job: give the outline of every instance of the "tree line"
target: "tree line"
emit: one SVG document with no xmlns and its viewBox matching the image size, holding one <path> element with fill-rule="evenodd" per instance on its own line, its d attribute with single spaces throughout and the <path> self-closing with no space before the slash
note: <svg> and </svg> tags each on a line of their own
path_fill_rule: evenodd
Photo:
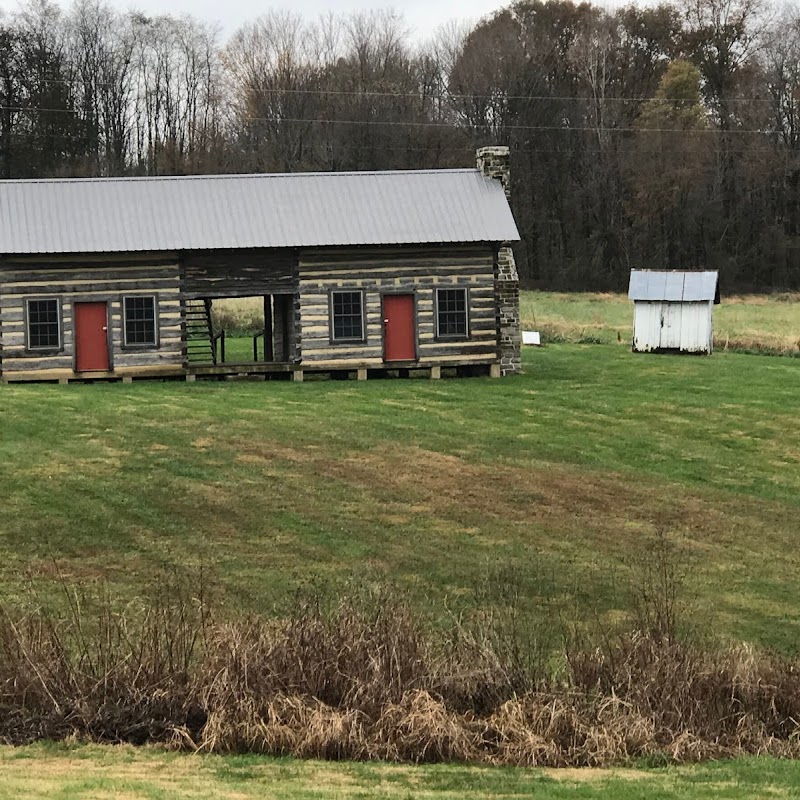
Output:
<svg viewBox="0 0 800 800">
<path fill-rule="evenodd" d="M 522 238 L 516 252 L 522 279 L 540 286 L 569 289 L 624 288 L 630 268 L 719 268 L 725 291 L 800 288 L 800 8 L 775 11 L 755 0 L 688 0 L 610 11 L 587 2 L 521 0 L 472 25 L 453 21 L 423 41 L 414 38 L 400 14 L 390 11 L 325 16 L 312 21 L 290 12 L 269 11 L 224 39 L 218 27 L 196 18 L 119 13 L 99 0 L 76 0 L 66 12 L 48 0 L 30 0 L 0 19 L 0 178 L 471 167 L 477 145 L 507 144 L 512 152 L 512 204 Z"/>
</svg>

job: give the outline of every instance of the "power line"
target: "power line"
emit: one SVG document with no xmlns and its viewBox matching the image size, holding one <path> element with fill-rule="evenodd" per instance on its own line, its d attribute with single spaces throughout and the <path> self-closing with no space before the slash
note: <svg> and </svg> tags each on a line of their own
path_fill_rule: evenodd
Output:
<svg viewBox="0 0 800 800">
<path fill-rule="evenodd" d="M 56 108 L 33 106 L 13 106 L 7 105 L 5 106 L 0 106 L 0 110 L 21 113 L 31 112 L 46 113 L 60 113 L 78 115 L 79 113 L 76 109 Z"/>
<path fill-rule="evenodd" d="M 446 91 L 442 94 L 442 99 L 473 100 L 519 100 L 568 102 L 572 101 L 581 102 L 591 101 L 636 102 L 643 103 L 652 101 L 675 102 L 687 102 L 687 98 L 668 98 L 656 96 L 604 96 L 600 97 L 584 96 L 536 95 L 506 95 L 501 92 L 494 94 L 453 93 Z M 315 94 L 343 96 L 432 99 L 439 99 L 432 95 L 424 95 L 419 92 L 393 92 L 366 90 L 340 90 L 320 88 L 303 88 L 259 87 L 260 91 L 271 93 L 300 94 Z M 726 98 L 726 102 L 772 103 L 776 98 L 748 97 Z"/>
<path fill-rule="evenodd" d="M 687 98 L 637 95 L 627 96 L 616 95 L 595 97 L 591 96 L 518 94 L 504 94 L 500 92 L 494 94 L 451 92 L 446 90 L 439 96 L 417 92 L 382 91 L 376 90 L 353 90 L 331 89 L 318 87 L 313 88 L 259 87 L 259 91 L 272 94 L 305 94 L 362 97 L 404 98 L 423 99 L 536 101 L 575 102 L 628 102 L 637 103 L 658 102 L 687 102 Z M 725 103 L 775 103 L 776 97 L 754 97 L 725 97 Z M 86 83 L 80 78 L 38 78 L 35 82 L 72 85 Z M 95 87 L 119 88 L 118 84 L 102 82 L 91 84 Z"/>
<path fill-rule="evenodd" d="M 379 144 L 374 148 L 381 152 L 389 151 L 400 153 L 424 153 L 434 156 L 441 153 L 468 154 L 470 159 L 474 158 L 475 145 L 470 143 L 458 146 L 449 146 L 387 145 Z M 102 146 L 107 138 L 103 135 L 93 136 L 84 134 L 51 132 L 40 135 L 17 131 L 13 131 L 0 138 L 0 144 L 3 138 L 22 139 L 34 143 L 38 139 L 44 138 L 83 141 L 96 141 Z M 610 154 L 610 148 L 584 147 L 574 150 L 563 147 L 533 147 L 525 145 L 521 151 L 525 153 L 561 154 L 569 156 L 589 154 L 593 155 Z M 789 148 L 755 146 L 727 147 L 726 152 L 745 154 L 795 154 L 800 158 L 800 150 L 794 151 Z M 338 143 L 328 143 L 324 142 L 310 142 L 307 147 L 314 149 L 325 149 L 329 147 L 332 151 L 337 152 L 342 150 L 360 152 L 365 150 L 364 146 Z M 659 147 L 637 147 L 636 153 L 654 155 L 687 152 L 679 146 L 663 146 Z M 250 148 L 241 148 L 241 152 L 251 152 Z"/>
<path fill-rule="evenodd" d="M 599 133 L 680 133 L 687 134 L 704 133 L 719 134 L 724 133 L 769 135 L 769 131 L 758 129 L 735 129 L 723 131 L 717 128 L 686 129 L 670 128 L 607 127 L 559 125 L 527 125 L 513 124 L 496 126 L 502 131 L 514 131 L 584 132 Z M 276 124 L 290 123 L 315 124 L 334 124 L 376 126 L 400 126 L 459 130 L 459 125 L 449 122 L 439 122 L 400 120 L 355 120 L 312 118 L 291 118 L 287 117 L 275 118 L 246 116 L 239 119 L 250 122 L 266 122 Z M 482 126 L 475 125 L 471 127 L 478 128 Z"/>
<path fill-rule="evenodd" d="M 631 126 L 602 127 L 586 125 L 537 125 L 505 124 L 497 127 L 505 131 L 589 132 L 596 134 L 601 133 L 637 133 L 728 134 L 752 134 L 769 135 L 769 131 L 761 129 L 750 129 L 736 128 L 724 131 L 714 127 L 690 129 L 674 128 L 635 127 Z M 245 116 L 238 119 L 249 122 L 265 122 L 275 124 L 338 124 L 356 126 L 398 126 L 457 130 L 460 126 L 453 122 L 442 122 L 403 120 L 356 120 L 317 118 L 265 117 Z M 15 106 L 0 106 L 0 110 L 22 113 L 32 112 L 41 113 L 62 113 L 77 116 L 79 112 L 73 109 Z M 482 126 L 472 124 L 473 128 Z"/>
</svg>

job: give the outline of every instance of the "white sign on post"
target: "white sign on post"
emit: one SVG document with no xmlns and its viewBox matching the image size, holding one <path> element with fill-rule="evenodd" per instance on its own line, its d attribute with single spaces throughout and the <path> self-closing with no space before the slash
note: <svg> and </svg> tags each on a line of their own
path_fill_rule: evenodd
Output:
<svg viewBox="0 0 800 800">
<path fill-rule="evenodd" d="M 523 345 L 531 345 L 540 346 L 541 342 L 540 333 L 537 331 L 522 331 L 522 341 Z"/>
</svg>

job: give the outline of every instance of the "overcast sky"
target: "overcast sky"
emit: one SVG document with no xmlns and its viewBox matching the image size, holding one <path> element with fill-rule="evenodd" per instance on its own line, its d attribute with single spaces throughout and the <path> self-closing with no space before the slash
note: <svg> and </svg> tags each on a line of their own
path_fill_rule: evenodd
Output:
<svg viewBox="0 0 800 800">
<path fill-rule="evenodd" d="M 418 38 L 424 38 L 442 23 L 455 18 L 477 20 L 481 17 L 509 3 L 495 0 L 405 0 L 401 2 L 382 2 L 375 0 L 298 0 L 269 3 L 257 0 L 108 0 L 111 5 L 122 10 L 138 9 L 148 14 L 169 13 L 175 15 L 189 13 L 204 20 L 219 22 L 225 34 L 230 34 L 242 23 L 257 16 L 269 8 L 290 9 L 312 20 L 325 11 L 343 12 L 390 7 L 401 10 Z M 10 10 L 18 6 L 14 0 L 0 0 L 0 8 Z M 67 0 L 57 0 L 62 7 L 67 8 L 71 3 Z"/>
</svg>

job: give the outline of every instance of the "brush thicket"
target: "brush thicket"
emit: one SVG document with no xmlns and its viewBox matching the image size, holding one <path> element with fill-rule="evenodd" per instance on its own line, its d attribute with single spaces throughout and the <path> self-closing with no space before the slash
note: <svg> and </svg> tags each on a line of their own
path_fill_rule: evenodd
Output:
<svg viewBox="0 0 800 800">
<path fill-rule="evenodd" d="M 217 619 L 202 599 L 179 587 L 155 592 L 149 601 L 118 608 L 106 595 L 89 601 L 71 595 L 67 612 L 57 615 L 39 607 L 25 611 L 6 609 L 0 615 L 0 737 L 10 744 L 75 736 L 98 742 L 162 743 L 176 748 L 214 752 L 252 752 L 315 758 L 566 766 L 617 764 L 644 757 L 665 761 L 688 761 L 750 753 L 799 756 L 800 663 L 748 647 L 701 646 L 680 633 L 673 572 L 659 567 L 647 574 L 627 627 L 599 637 L 565 637 L 563 647 L 542 658 L 542 641 L 484 608 L 453 618 L 449 627 L 425 621 L 399 590 L 357 591 L 330 601 L 322 593 L 299 596 L 286 618 Z"/>
</svg>

